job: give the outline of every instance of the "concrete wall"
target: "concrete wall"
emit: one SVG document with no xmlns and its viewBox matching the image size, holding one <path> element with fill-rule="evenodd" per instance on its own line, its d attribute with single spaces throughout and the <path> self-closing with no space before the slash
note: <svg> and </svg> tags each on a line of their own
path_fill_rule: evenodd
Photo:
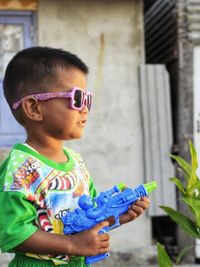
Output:
<svg viewBox="0 0 200 267">
<path fill-rule="evenodd" d="M 178 24 L 178 33 L 179 55 L 179 74 L 178 81 L 179 85 L 178 98 L 178 106 L 177 137 L 180 154 L 179 155 L 187 160 L 190 160 L 190 156 L 188 144 L 189 139 L 194 140 L 194 115 L 193 111 L 194 99 L 194 86 L 193 82 L 194 68 L 194 57 L 193 59 L 194 51 L 194 47 L 200 44 L 199 17 L 200 13 L 199 4 L 199 0 L 177 0 Z M 179 229 L 178 239 L 179 247 L 184 248 L 187 246 L 194 245 L 194 239 L 189 236 Z M 187 261 L 193 262 L 194 258 L 194 251 L 191 250 L 191 253 L 186 253 L 185 257 Z M 180 203 L 179 210 L 185 214 L 190 214 L 187 209 L 185 205 Z M 197 151 L 199 155 L 200 155 L 200 151 Z"/>
<path fill-rule="evenodd" d="M 139 97 L 138 70 L 139 64 L 144 62 L 143 33 L 143 12 L 142 1 L 128 0 L 98 0 L 94 1 L 88 0 L 67 1 L 41 0 L 39 4 L 38 25 L 38 44 L 67 49 L 80 56 L 90 66 L 90 74 L 88 78 L 88 88 L 92 88 L 94 95 L 94 108 L 92 113 L 89 117 L 88 125 L 83 139 L 66 144 L 81 153 L 91 174 L 95 181 L 99 191 L 109 188 L 121 181 L 123 181 L 132 187 L 144 182 L 142 146 L 142 136 Z M 146 214 L 134 222 L 112 232 L 112 249 L 123 251 L 137 247 L 148 247 L 151 242 L 150 218 Z"/>
</svg>

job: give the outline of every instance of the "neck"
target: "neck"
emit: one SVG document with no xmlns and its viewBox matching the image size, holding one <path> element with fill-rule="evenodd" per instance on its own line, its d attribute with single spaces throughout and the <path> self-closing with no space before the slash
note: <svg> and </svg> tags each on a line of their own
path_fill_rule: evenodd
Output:
<svg viewBox="0 0 200 267">
<path fill-rule="evenodd" d="M 63 150 L 63 141 L 61 140 L 55 140 L 54 138 L 48 137 L 42 138 L 42 136 L 37 136 L 36 138 L 35 134 L 33 139 L 31 136 L 28 136 L 26 142 L 29 145 L 39 153 L 44 156 L 58 163 L 62 163 L 68 161 L 68 159 Z"/>
</svg>

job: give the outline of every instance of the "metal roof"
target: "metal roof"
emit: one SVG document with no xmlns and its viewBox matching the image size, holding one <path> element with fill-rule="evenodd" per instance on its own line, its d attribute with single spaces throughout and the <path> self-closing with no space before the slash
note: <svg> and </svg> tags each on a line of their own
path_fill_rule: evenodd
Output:
<svg viewBox="0 0 200 267">
<path fill-rule="evenodd" d="M 157 0 L 145 14 L 145 35 L 146 57 L 146 62 L 151 64 L 160 63 L 167 63 L 177 57 L 177 25 L 176 6 L 174 0 Z"/>
</svg>

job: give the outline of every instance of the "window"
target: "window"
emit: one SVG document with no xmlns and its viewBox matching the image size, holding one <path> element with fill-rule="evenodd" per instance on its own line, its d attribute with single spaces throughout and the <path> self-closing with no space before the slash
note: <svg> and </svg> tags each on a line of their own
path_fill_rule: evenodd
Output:
<svg viewBox="0 0 200 267">
<path fill-rule="evenodd" d="M 20 50 L 34 45 L 35 41 L 34 25 L 35 20 L 35 16 L 33 12 L 6 12 L 2 11 L 0 14 L 0 147 L 9 147 L 18 142 L 23 142 L 25 138 L 25 132 L 22 126 L 19 125 L 15 120 L 8 106 L 3 94 L 2 83 L 3 78 L 6 66 L 12 57 Z"/>
</svg>

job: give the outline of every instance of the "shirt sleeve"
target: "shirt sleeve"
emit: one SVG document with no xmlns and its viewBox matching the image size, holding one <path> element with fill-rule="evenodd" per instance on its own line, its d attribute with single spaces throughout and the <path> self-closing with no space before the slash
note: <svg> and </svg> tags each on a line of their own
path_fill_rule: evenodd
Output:
<svg viewBox="0 0 200 267">
<path fill-rule="evenodd" d="M 0 192 L 0 247 L 2 252 L 6 252 L 13 249 L 31 236 L 37 229 L 37 228 L 33 223 L 36 218 L 36 210 L 34 206 L 26 199 L 25 195 L 19 192 L 10 192 L 3 191 L 5 192 Z"/>
</svg>

